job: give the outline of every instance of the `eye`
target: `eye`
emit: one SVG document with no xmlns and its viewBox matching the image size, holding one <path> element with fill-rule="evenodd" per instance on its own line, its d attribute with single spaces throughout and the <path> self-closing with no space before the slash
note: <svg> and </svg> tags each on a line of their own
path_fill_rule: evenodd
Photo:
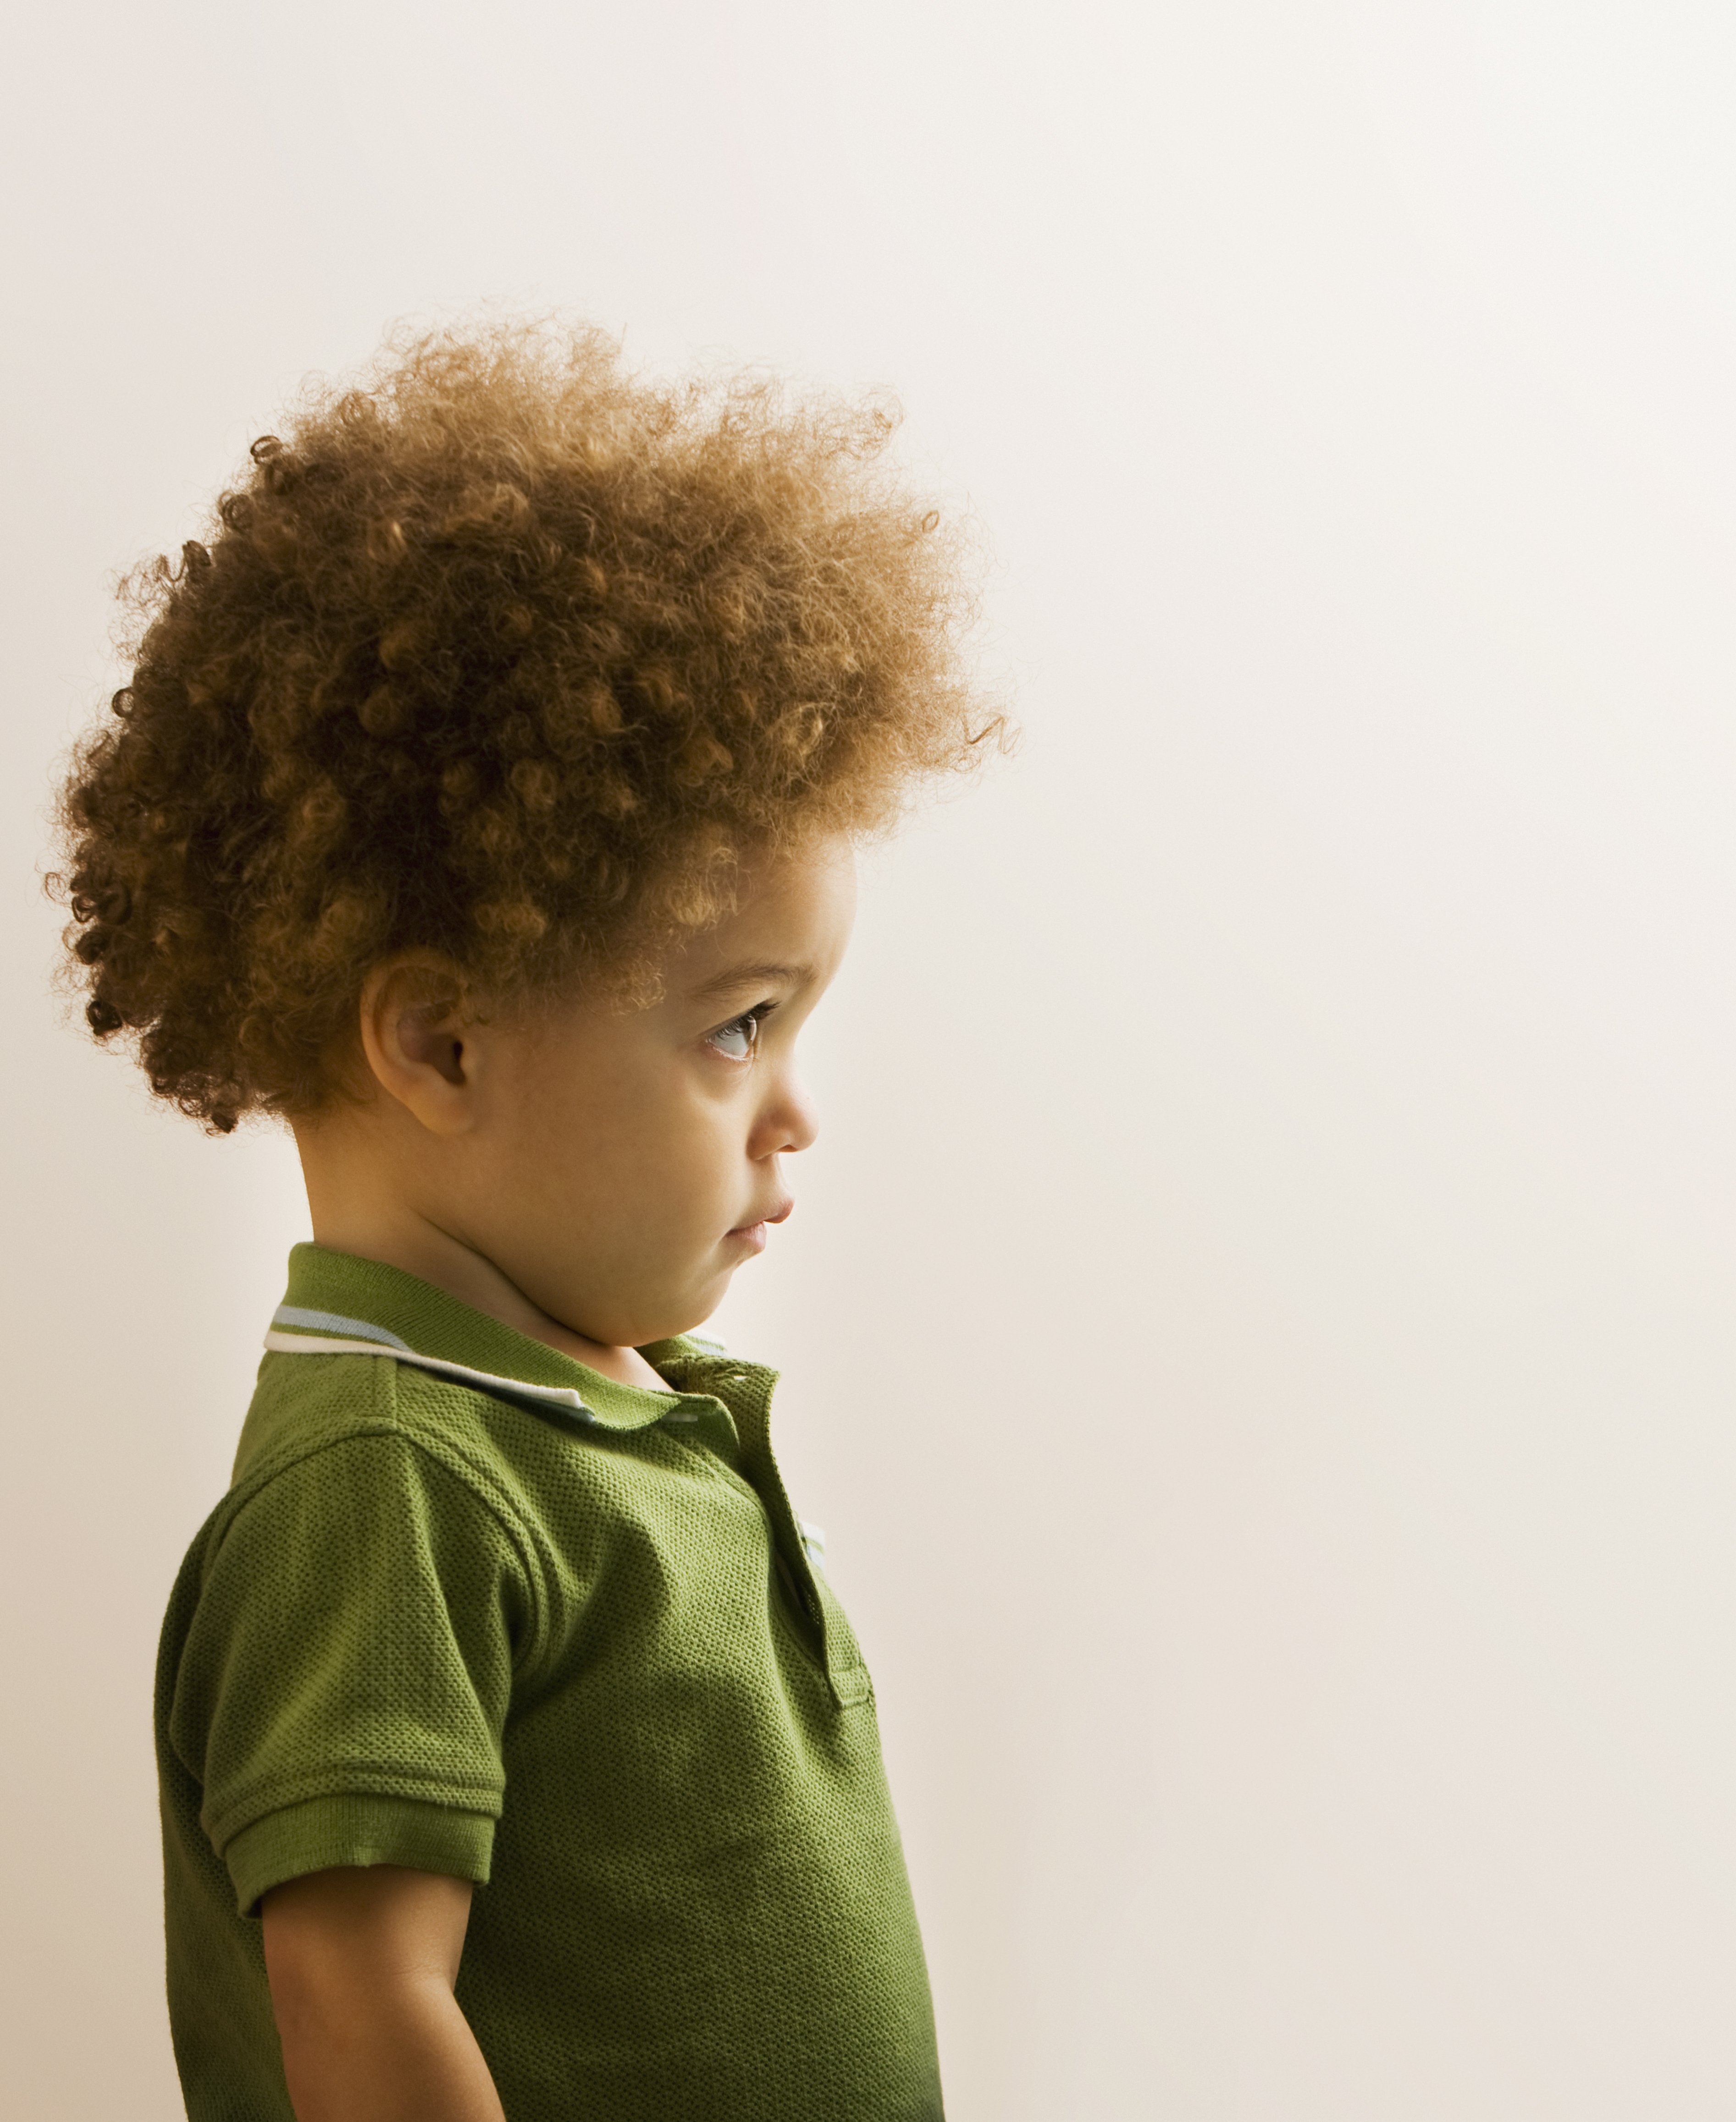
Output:
<svg viewBox="0 0 1736 2122">
<path fill-rule="evenodd" d="M 762 1004 L 739 1016 L 707 1035 L 707 1043 L 724 1057 L 733 1061 L 744 1061 L 751 1057 L 758 1045 L 762 1020 L 771 1005 Z"/>
</svg>

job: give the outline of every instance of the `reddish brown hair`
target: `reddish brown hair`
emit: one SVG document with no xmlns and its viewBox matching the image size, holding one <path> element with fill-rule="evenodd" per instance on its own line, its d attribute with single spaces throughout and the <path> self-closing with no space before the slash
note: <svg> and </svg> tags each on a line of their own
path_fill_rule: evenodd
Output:
<svg viewBox="0 0 1736 2122">
<path fill-rule="evenodd" d="M 604 334 L 513 326 L 394 346 L 358 387 L 311 390 L 218 506 L 210 535 L 131 580 L 139 622 L 131 680 L 78 752 L 63 799 L 69 932 L 95 1035 L 133 1034 L 152 1089 L 221 1131 L 248 1110 L 308 1111 L 324 1102 L 367 969 L 401 950 L 434 949 L 496 995 L 530 994 L 582 976 L 631 981 L 667 943 L 722 913 L 744 855 L 885 826 L 916 783 L 970 765 L 1004 725 L 978 713 L 957 659 L 965 610 L 954 545 L 888 471 L 884 409 L 793 400 L 763 376 L 662 386 L 630 376 Z"/>
</svg>

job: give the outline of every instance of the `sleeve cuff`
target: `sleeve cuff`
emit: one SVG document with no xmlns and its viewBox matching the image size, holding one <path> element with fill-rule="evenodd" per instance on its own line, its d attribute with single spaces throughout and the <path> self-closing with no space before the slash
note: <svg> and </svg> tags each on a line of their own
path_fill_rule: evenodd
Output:
<svg viewBox="0 0 1736 2122">
<path fill-rule="evenodd" d="M 490 1816 L 415 1801 L 372 1795 L 342 1795 L 310 1800 L 268 1813 L 235 1836 L 222 1852 L 243 1915 L 256 1915 L 259 1898 L 273 1886 L 310 1872 L 335 1867 L 389 1864 L 488 1883 L 495 1822 Z"/>
</svg>

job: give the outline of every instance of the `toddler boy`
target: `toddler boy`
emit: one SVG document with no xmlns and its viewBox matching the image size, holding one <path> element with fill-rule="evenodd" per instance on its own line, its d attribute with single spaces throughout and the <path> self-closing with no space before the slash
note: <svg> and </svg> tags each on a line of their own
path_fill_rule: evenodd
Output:
<svg viewBox="0 0 1736 2122">
<path fill-rule="evenodd" d="M 628 376 L 601 335 L 500 330 L 398 347 L 355 390 L 312 394 L 219 507 L 213 535 L 147 580 L 133 679 L 80 754 L 66 797 L 72 931 L 96 1035 L 129 1034 L 155 1091 L 221 1132 L 259 1112 L 294 1128 L 315 1242 L 295 1248 L 227 1493 L 192 1545 L 165 1621 L 156 1694 L 171 2025 L 194 2122 L 912 2122 L 942 2112 L 926 1980 L 861 1657 L 770 1449 L 771 1374 L 694 1334 L 791 1205 L 783 1162 L 814 1135 L 794 1049 L 848 941 L 853 843 L 888 825 L 914 786 L 984 750 L 958 664 L 954 558 L 883 467 L 884 414 L 791 404 L 763 381 L 659 389 Z"/>
</svg>

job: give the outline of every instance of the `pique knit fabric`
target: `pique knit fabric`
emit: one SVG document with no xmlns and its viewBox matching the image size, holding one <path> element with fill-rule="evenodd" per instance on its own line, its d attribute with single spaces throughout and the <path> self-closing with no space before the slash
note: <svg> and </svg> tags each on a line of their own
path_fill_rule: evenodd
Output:
<svg viewBox="0 0 1736 2122">
<path fill-rule="evenodd" d="M 394 1863 L 476 1882 L 457 1991 L 512 2122 L 931 2122 L 943 2113 L 924 1959 L 880 1757 L 871 1685 L 848 1624 L 819 1568 L 817 1540 L 793 1515 L 768 1442 L 772 1374 L 692 1336 L 645 1350 L 669 1393 L 622 1386 L 394 1269 L 312 1246 L 296 1247 L 226 1496 L 193 1542 L 163 1629 L 156 1694 L 170 2021 L 192 2122 L 292 2122 L 264 1970 L 257 1901 L 271 1886 L 325 1867 Z"/>
</svg>

